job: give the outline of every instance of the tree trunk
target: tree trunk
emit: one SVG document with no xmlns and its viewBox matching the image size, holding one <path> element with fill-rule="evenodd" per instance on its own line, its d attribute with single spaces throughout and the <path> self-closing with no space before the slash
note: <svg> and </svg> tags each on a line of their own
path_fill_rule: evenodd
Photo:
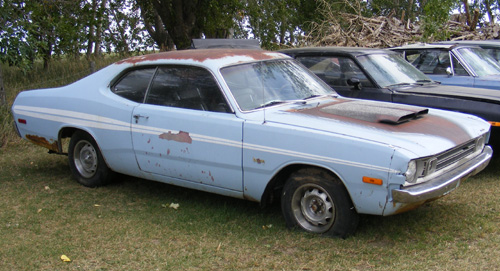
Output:
<svg viewBox="0 0 500 271">
<path fill-rule="evenodd" d="M 492 11 L 491 6 L 492 5 L 489 0 L 485 0 L 484 3 L 484 4 L 486 8 L 490 24 L 490 25 L 494 25 L 495 23 L 495 16 Z"/>
<path fill-rule="evenodd" d="M 141 14 L 141 18 L 142 18 L 146 29 L 149 34 L 155 42 L 161 51 L 166 51 L 173 50 L 174 46 L 173 42 L 165 28 L 162 20 L 155 8 L 148 10 L 142 2 L 138 2 L 140 7 Z M 148 16 L 148 12 L 152 12 L 152 16 Z"/>
<path fill-rule="evenodd" d="M 103 21 L 104 11 L 106 6 L 107 0 L 102 0 L 100 8 L 98 11 L 99 14 L 95 13 L 98 19 L 96 29 L 95 43 L 94 50 L 94 55 L 98 57 L 101 55 L 101 49 L 102 35 Z"/>
<path fill-rule="evenodd" d="M 172 39 L 177 49 L 186 49 L 190 47 L 192 38 L 200 38 L 201 34 L 198 30 L 195 29 L 196 25 L 196 8 L 198 4 L 199 0 L 178 0 L 164 1 L 166 2 L 155 0 L 153 3 L 154 8 L 158 10 L 158 13 L 166 27 L 167 31 Z"/>
<path fill-rule="evenodd" d="M 469 8 L 468 0 L 462 0 L 462 4 L 463 3 L 466 16 L 466 21 L 468 26 L 471 26 L 471 18 Z"/>
<path fill-rule="evenodd" d="M 89 18 L 89 28 L 88 39 L 87 50 L 86 55 L 89 60 L 94 49 L 94 42 L 95 34 L 94 36 L 95 24 L 95 19 L 97 8 L 97 0 L 92 0 L 92 18 Z"/>
<path fill-rule="evenodd" d="M 3 82 L 3 77 L 2 68 L 0 64 L 0 107 L 2 107 L 6 105 L 6 95 Z"/>
<path fill-rule="evenodd" d="M 479 11 L 480 13 L 479 9 L 476 8 L 474 11 L 473 18 L 469 27 L 470 31 L 474 31 L 475 30 L 477 25 L 479 21 Z"/>
</svg>

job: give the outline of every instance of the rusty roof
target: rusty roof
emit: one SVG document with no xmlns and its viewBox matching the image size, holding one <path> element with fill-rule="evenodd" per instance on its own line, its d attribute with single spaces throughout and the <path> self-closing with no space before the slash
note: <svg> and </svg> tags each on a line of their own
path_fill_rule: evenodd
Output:
<svg viewBox="0 0 500 271">
<path fill-rule="evenodd" d="M 185 50 L 171 51 L 159 53 L 136 56 L 122 60 L 116 63 L 117 64 L 129 63 L 130 64 L 137 64 L 143 62 L 167 60 L 189 60 L 197 62 L 204 62 L 208 60 L 215 60 L 233 57 L 248 61 L 255 60 L 263 60 L 281 58 L 286 58 L 286 56 L 280 53 L 261 50 L 243 49 L 198 49 L 194 50 Z"/>
</svg>

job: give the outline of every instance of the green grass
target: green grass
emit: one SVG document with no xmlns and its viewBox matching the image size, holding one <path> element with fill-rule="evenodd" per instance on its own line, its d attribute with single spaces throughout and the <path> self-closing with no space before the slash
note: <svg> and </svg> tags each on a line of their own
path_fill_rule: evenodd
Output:
<svg viewBox="0 0 500 271">
<path fill-rule="evenodd" d="M 238 270 L 242 269 L 265 270 L 490 270 L 500 267 L 500 207 L 498 177 L 500 159 L 496 159 L 485 171 L 465 182 L 454 193 L 409 212 L 391 217 L 362 216 L 357 234 L 345 240 L 323 237 L 286 229 L 278 205 L 263 210 L 255 203 L 124 176 L 109 186 L 93 189 L 82 187 L 71 178 L 66 156 L 48 155 L 45 150 L 23 141 L 11 142 L 0 150 L 0 270 Z M 60 260 L 63 253 L 73 261 L 67 263 Z M 167 207 L 171 203 L 179 203 L 178 210 Z"/>
</svg>

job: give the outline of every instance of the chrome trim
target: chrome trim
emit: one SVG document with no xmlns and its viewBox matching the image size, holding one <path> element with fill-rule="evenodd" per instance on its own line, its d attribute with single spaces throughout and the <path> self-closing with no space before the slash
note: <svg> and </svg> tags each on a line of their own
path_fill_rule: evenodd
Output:
<svg viewBox="0 0 500 271">
<path fill-rule="evenodd" d="M 493 152 L 491 146 L 485 146 L 485 147 L 482 153 L 472 159 L 452 170 L 444 173 L 436 178 L 423 183 L 405 188 L 403 186 L 399 189 L 392 190 L 392 198 L 394 202 L 403 203 L 416 203 L 441 197 L 449 193 L 458 187 L 461 181 L 482 171 L 488 164 L 491 159 Z"/>
</svg>

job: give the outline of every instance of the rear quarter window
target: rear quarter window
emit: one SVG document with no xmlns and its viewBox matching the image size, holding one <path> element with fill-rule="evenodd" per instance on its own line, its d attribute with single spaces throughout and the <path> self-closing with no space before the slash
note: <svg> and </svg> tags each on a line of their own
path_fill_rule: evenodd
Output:
<svg viewBox="0 0 500 271">
<path fill-rule="evenodd" d="M 126 73 L 112 86 L 111 91 L 116 94 L 122 97 L 135 102 L 142 103 L 149 85 L 155 72 L 156 68 L 152 67 L 150 68 L 138 69 L 130 71 Z"/>
</svg>

